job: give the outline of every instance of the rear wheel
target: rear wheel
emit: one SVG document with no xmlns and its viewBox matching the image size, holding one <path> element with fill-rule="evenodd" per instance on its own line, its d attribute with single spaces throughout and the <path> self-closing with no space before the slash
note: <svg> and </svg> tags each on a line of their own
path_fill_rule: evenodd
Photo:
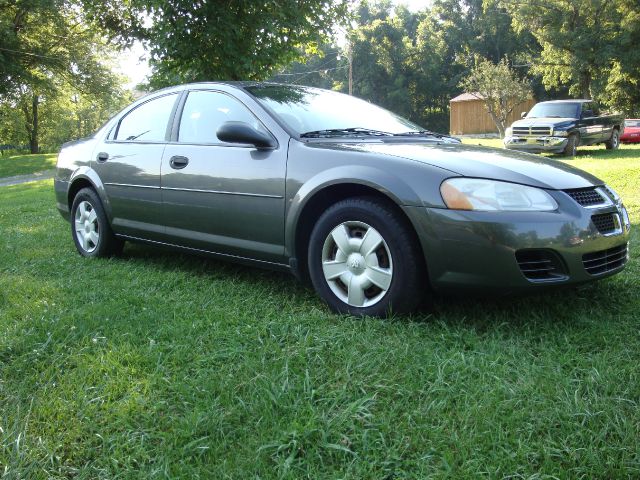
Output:
<svg viewBox="0 0 640 480">
<path fill-rule="evenodd" d="M 579 140 L 577 134 L 573 134 L 568 137 L 568 142 L 563 151 L 564 155 L 572 157 L 577 155 L 577 148 Z"/>
<path fill-rule="evenodd" d="M 335 312 L 357 315 L 386 316 L 393 312 L 402 313 L 414 310 L 426 292 L 427 286 L 424 281 L 422 252 L 417 245 L 413 231 L 391 206 L 375 198 L 359 197 L 344 200 L 333 205 L 319 218 L 311 234 L 308 260 L 311 279 L 316 291 Z"/>
<path fill-rule="evenodd" d="M 614 128 L 611 135 L 610 139 L 605 142 L 606 149 L 610 150 L 614 150 L 619 148 L 620 142 L 620 133 L 618 129 Z"/>
<path fill-rule="evenodd" d="M 105 257 L 120 253 L 124 245 L 124 241 L 114 236 L 99 198 L 94 190 L 90 188 L 82 188 L 74 198 L 71 211 L 71 231 L 75 246 L 81 255 L 87 257 Z"/>
</svg>

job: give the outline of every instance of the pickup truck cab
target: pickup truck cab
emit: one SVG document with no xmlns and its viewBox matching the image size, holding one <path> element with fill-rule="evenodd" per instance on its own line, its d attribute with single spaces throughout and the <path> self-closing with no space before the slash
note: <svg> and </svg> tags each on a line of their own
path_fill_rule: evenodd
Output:
<svg viewBox="0 0 640 480">
<path fill-rule="evenodd" d="M 619 115 L 601 115 L 595 103 L 591 100 L 561 100 L 541 102 L 536 104 L 528 113 L 523 112 L 523 118 L 513 123 L 511 127 L 506 129 L 504 142 L 505 148 L 534 153 L 561 153 L 571 156 L 575 156 L 578 146 L 604 143 L 607 149 L 618 149 L 620 142 L 620 137 L 624 130 L 624 118 Z"/>
</svg>

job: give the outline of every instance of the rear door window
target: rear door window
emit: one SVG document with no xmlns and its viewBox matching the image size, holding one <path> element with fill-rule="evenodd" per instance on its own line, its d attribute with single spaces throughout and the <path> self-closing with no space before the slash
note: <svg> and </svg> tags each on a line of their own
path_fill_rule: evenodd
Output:
<svg viewBox="0 0 640 480">
<path fill-rule="evenodd" d="M 114 140 L 121 141 L 150 142 L 160 142 L 165 141 L 167 130 L 167 126 L 178 94 L 175 93 L 156 98 L 140 105 L 125 115 L 120 121 L 117 132 Z"/>
</svg>

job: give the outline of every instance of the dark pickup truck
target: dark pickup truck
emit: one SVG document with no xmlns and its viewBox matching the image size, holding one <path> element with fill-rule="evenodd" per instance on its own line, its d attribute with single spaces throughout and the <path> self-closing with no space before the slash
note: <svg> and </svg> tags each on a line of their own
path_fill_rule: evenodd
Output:
<svg viewBox="0 0 640 480">
<path fill-rule="evenodd" d="M 624 117 L 617 115 L 600 115 L 594 103 L 590 100 L 558 100 L 537 103 L 528 113 L 523 113 L 523 119 L 513 123 L 511 127 L 506 129 L 504 142 L 505 148 L 534 153 L 561 153 L 571 156 L 575 155 L 578 146 L 604 143 L 607 149 L 618 149 L 620 142 L 620 138 L 624 128 Z"/>
</svg>

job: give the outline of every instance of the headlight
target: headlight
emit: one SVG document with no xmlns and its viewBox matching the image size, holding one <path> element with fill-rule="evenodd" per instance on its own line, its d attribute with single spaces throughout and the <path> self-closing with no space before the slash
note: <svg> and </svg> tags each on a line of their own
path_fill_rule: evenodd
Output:
<svg viewBox="0 0 640 480">
<path fill-rule="evenodd" d="M 545 191 L 537 188 L 511 183 L 484 179 L 464 178 L 451 178 L 442 183 L 440 189 L 442 197 L 448 208 L 459 210 L 494 211 L 549 211 L 556 210 L 558 206 L 554 199 Z"/>
<path fill-rule="evenodd" d="M 560 137 L 564 137 L 568 136 L 568 132 L 565 130 L 554 130 L 553 135 L 553 136 Z"/>
<path fill-rule="evenodd" d="M 512 127 L 507 127 L 505 130 L 505 137 L 509 137 L 512 136 Z"/>
</svg>

